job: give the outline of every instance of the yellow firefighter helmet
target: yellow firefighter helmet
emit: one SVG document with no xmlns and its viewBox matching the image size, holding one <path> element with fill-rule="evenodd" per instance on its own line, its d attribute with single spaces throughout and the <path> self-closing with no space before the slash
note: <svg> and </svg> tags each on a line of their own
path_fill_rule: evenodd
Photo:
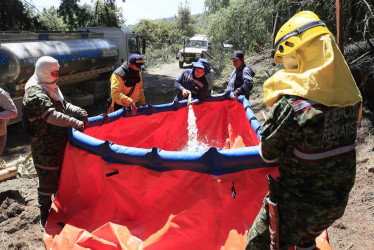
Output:
<svg viewBox="0 0 374 250">
<path fill-rule="evenodd" d="M 281 57 L 289 56 L 291 52 L 292 53 L 312 39 L 320 35 L 325 34 L 331 34 L 332 37 L 334 37 L 326 26 L 324 22 L 322 22 L 316 14 L 310 11 L 303 11 L 298 13 L 292 17 L 281 27 L 276 36 L 274 43 L 272 54 L 273 59 L 277 63 L 282 63 Z"/>
</svg>

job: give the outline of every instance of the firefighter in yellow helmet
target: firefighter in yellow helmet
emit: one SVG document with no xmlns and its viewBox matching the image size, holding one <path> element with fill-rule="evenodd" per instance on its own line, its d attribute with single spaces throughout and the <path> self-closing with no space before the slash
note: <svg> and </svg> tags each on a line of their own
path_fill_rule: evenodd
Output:
<svg viewBox="0 0 374 250">
<path fill-rule="evenodd" d="M 283 64 L 284 69 L 277 72 L 264 83 L 264 102 L 273 109 L 265 123 L 261 133 L 260 154 L 265 162 L 280 162 L 279 167 L 280 176 L 274 180 L 274 189 L 264 198 L 264 204 L 249 230 L 246 249 L 288 249 L 296 244 L 296 249 L 316 249 L 315 238 L 343 215 L 348 199 L 349 193 L 354 183 L 356 167 L 355 143 L 357 124 L 360 114 L 362 98 L 349 69 L 331 33 L 323 22 L 313 12 L 304 11 L 295 15 L 286 22 L 277 33 L 272 55 L 275 62 Z M 279 218 L 270 219 L 273 208 L 278 208 Z M 277 239 L 271 242 L 270 234 Z"/>
</svg>

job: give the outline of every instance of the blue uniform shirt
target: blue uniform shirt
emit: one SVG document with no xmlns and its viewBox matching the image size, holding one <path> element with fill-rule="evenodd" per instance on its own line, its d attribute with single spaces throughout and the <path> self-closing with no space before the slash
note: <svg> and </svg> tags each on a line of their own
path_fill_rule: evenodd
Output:
<svg viewBox="0 0 374 250">
<path fill-rule="evenodd" d="M 182 93 L 183 88 L 190 90 L 192 94 L 192 98 L 197 98 L 200 100 L 198 101 L 203 101 L 206 97 L 208 90 L 209 85 L 204 75 L 200 78 L 195 78 L 193 74 L 193 70 L 195 69 L 187 69 L 182 72 L 176 80 L 174 84 L 175 88 L 176 88 L 180 91 L 174 100 L 179 101 L 184 99 Z"/>
<path fill-rule="evenodd" d="M 241 67 L 237 69 L 235 68 L 231 74 L 229 78 L 229 81 L 227 89 L 228 92 L 234 92 L 234 94 L 238 96 L 240 95 L 244 95 L 248 97 L 249 94 L 253 87 L 253 77 L 254 73 L 250 67 L 245 64 L 244 63 Z"/>
</svg>

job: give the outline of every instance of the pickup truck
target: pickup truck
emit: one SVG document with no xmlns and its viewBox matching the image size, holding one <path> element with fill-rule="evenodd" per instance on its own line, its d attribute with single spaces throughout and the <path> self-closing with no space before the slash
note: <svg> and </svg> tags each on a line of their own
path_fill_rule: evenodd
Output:
<svg viewBox="0 0 374 250">
<path fill-rule="evenodd" d="M 200 58 L 211 58 L 211 57 L 208 52 L 210 46 L 207 35 L 196 35 L 192 37 L 187 39 L 184 43 L 184 47 L 177 53 L 176 58 L 179 62 L 179 68 L 183 68 L 184 63 L 189 64 L 193 62 L 197 62 Z"/>
</svg>

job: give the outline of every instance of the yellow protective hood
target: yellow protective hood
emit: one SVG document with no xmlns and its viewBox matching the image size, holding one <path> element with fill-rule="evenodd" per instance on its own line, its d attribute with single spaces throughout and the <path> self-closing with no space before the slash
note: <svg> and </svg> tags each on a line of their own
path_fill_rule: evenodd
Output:
<svg viewBox="0 0 374 250">
<path fill-rule="evenodd" d="M 268 106 L 272 107 L 279 97 L 283 95 L 293 95 L 305 98 L 322 104 L 328 106 L 334 106 L 341 107 L 353 105 L 363 100 L 361 94 L 350 71 L 348 66 L 343 57 L 334 40 L 330 34 L 325 34 L 315 38 L 308 43 L 298 49 L 294 55 L 297 57 L 299 67 L 295 70 L 284 69 L 277 72 L 271 77 L 264 82 L 264 101 Z"/>
</svg>

